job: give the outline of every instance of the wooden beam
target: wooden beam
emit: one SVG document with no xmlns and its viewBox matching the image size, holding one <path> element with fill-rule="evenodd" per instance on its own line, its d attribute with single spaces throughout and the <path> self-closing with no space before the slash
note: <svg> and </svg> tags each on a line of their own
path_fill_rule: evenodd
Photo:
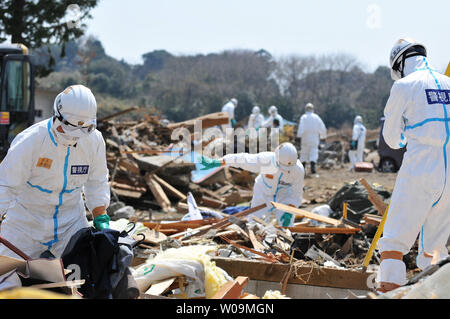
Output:
<svg viewBox="0 0 450 319">
<path fill-rule="evenodd" d="M 313 267 L 310 265 L 297 265 L 288 280 L 288 284 L 296 284 L 316 286 L 363 290 L 371 290 L 367 285 L 367 280 L 373 273 L 369 272 L 365 273 L 356 270 L 321 267 Z M 214 257 L 212 260 L 219 267 L 226 271 L 231 277 L 246 276 L 253 280 L 259 280 L 279 283 L 282 282 L 284 274 L 288 272 L 291 265 L 280 263 L 274 263 L 258 260 L 235 258 Z"/>
<path fill-rule="evenodd" d="M 323 216 L 297 208 L 292 207 L 287 205 L 274 202 L 271 202 L 274 207 L 280 210 L 288 212 L 296 215 L 301 217 L 305 217 L 311 219 L 333 225 L 334 226 L 338 226 L 342 225 L 342 222 L 338 220 L 331 218 Z"/>
<path fill-rule="evenodd" d="M 156 175 L 152 175 L 152 179 L 153 178 L 168 191 L 173 195 L 177 197 L 181 200 L 186 200 L 187 198 L 187 196 L 186 195 L 182 193 L 174 187 L 158 176 Z"/>
<path fill-rule="evenodd" d="M 292 227 L 285 227 L 288 229 L 292 232 L 295 233 L 306 233 L 327 234 L 353 234 L 359 231 L 360 231 L 360 229 L 351 227 L 350 228 L 338 227 L 317 227 L 299 226 L 296 226 Z"/>
<path fill-rule="evenodd" d="M 252 244 L 255 249 L 264 251 L 265 249 L 265 247 L 261 242 L 260 243 L 256 237 L 255 232 L 254 234 L 253 230 L 249 229 L 248 231 L 250 240 Z"/>
<path fill-rule="evenodd" d="M 387 206 L 387 205 L 382 199 L 372 188 L 364 178 L 360 179 L 361 184 L 365 187 L 368 192 L 368 198 L 370 202 L 374 205 L 377 210 L 379 215 L 381 216 L 385 213 Z"/>
<path fill-rule="evenodd" d="M 215 112 L 217 113 L 213 113 L 198 117 L 187 121 L 175 123 L 172 123 L 167 126 L 168 129 L 173 130 L 180 127 L 190 127 L 194 126 L 196 121 L 200 121 L 202 129 L 204 129 L 218 125 L 226 124 L 229 122 L 228 113 L 224 112 Z"/>
<path fill-rule="evenodd" d="M 171 203 L 167 196 L 158 182 L 153 178 L 148 173 L 145 177 L 145 180 L 155 198 L 162 209 L 166 213 L 170 212 L 171 204 Z"/>
</svg>

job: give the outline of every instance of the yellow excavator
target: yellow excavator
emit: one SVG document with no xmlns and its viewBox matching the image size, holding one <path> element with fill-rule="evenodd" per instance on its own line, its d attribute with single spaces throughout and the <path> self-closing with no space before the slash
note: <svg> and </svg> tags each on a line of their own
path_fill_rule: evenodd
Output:
<svg viewBox="0 0 450 319">
<path fill-rule="evenodd" d="M 35 114 L 34 101 L 34 77 L 33 66 L 31 62 L 27 47 L 22 44 L 12 44 L 2 43 L 0 46 L 0 106 L 0 160 L 4 158 L 14 137 L 26 128 L 34 123 Z"/>
</svg>

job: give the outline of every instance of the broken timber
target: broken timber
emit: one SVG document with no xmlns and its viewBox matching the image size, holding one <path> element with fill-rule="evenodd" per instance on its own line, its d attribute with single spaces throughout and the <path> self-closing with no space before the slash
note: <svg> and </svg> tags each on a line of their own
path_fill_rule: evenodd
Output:
<svg viewBox="0 0 450 319">
<path fill-rule="evenodd" d="M 368 192 L 368 198 L 370 202 L 374 205 L 377 210 L 379 215 L 383 217 L 384 212 L 386 211 L 387 205 L 381 198 L 372 188 L 364 178 L 360 179 L 361 184 L 365 187 Z"/>
<path fill-rule="evenodd" d="M 368 277 L 373 274 L 369 272 L 364 273 L 354 270 L 322 267 L 313 267 L 309 265 L 300 266 L 296 266 L 288 280 L 288 284 L 295 284 L 315 286 L 365 290 L 370 290 L 367 284 Z M 248 277 L 252 280 L 256 280 L 282 283 L 284 274 L 288 272 L 291 265 L 287 264 L 267 262 L 260 260 L 254 260 L 234 258 L 216 257 L 212 258 L 218 267 L 226 271 L 231 277 L 244 276 Z"/>
</svg>

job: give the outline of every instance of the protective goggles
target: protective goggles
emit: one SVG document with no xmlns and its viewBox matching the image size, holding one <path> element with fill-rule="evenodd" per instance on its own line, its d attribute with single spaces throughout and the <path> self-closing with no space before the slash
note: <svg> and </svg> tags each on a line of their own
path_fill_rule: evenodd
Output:
<svg viewBox="0 0 450 319">
<path fill-rule="evenodd" d="M 61 123 L 62 123 L 62 127 L 65 132 L 73 132 L 77 130 L 79 130 L 85 134 L 89 134 L 93 132 L 96 128 L 96 119 L 92 119 L 87 122 L 69 118 L 65 118 L 58 110 L 58 115 L 56 116 Z"/>
</svg>

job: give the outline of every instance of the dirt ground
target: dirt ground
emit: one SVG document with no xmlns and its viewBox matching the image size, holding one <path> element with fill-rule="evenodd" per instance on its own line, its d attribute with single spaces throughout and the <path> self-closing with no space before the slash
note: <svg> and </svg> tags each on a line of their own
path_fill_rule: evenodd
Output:
<svg viewBox="0 0 450 319">
<path fill-rule="evenodd" d="M 362 178 L 366 179 L 369 184 L 376 183 L 382 185 L 387 191 L 392 192 L 395 184 L 397 173 L 382 173 L 375 170 L 372 172 L 353 172 L 349 171 L 349 164 L 344 164 L 344 167 L 337 167 L 330 170 L 322 169 L 316 169 L 317 173 L 313 176 L 309 171 L 309 167 L 307 166 L 306 170 L 304 194 L 302 207 L 310 211 L 315 207 L 324 204 L 329 199 L 343 186 L 347 183 L 351 183 Z"/>
</svg>

